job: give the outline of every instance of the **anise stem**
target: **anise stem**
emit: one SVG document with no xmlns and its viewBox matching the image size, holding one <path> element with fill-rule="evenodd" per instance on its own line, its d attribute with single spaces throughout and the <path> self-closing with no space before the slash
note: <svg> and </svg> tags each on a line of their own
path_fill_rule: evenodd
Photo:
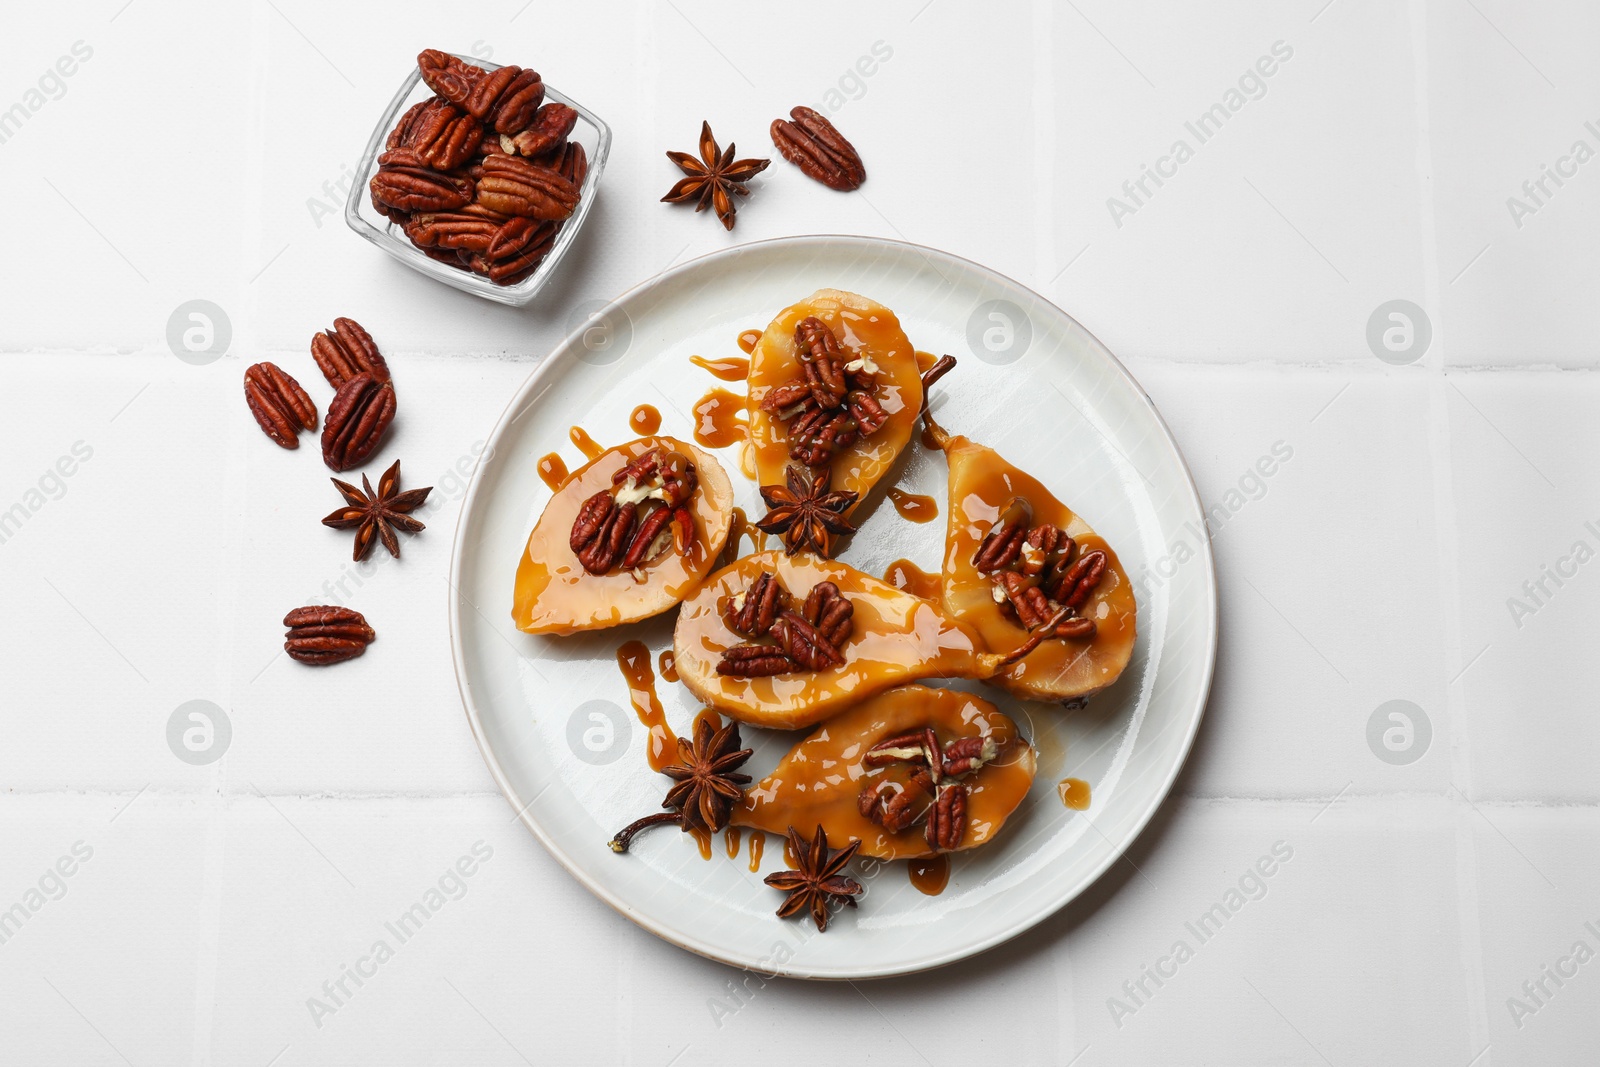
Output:
<svg viewBox="0 0 1600 1067">
<path fill-rule="evenodd" d="M 923 397 L 921 413 L 926 413 L 930 400 L 930 388 L 943 376 L 956 366 L 956 358 L 947 354 L 942 356 L 926 371 L 920 376 L 923 388 Z"/>
<path fill-rule="evenodd" d="M 608 844 L 613 851 L 620 854 L 628 851 L 632 838 L 642 830 L 658 825 L 673 824 L 682 825 L 683 818 L 680 812 L 663 812 L 641 818 L 620 831 Z"/>
</svg>

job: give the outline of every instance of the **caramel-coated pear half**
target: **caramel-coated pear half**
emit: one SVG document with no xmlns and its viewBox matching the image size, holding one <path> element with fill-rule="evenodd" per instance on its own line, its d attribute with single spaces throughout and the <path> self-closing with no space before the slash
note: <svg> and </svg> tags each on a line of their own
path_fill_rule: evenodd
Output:
<svg viewBox="0 0 1600 1067">
<path fill-rule="evenodd" d="M 811 316 L 826 324 L 852 361 L 859 360 L 876 369 L 873 396 L 888 418 L 877 431 L 858 440 L 832 459 L 830 489 L 857 493 L 863 501 L 910 441 L 922 402 L 923 390 L 914 349 L 892 310 L 863 296 L 835 289 L 823 289 L 781 312 L 766 329 L 751 355 L 748 381 L 750 446 L 753 450 L 759 485 L 783 485 L 785 468 L 792 462 L 786 424 L 759 407 L 769 391 L 803 376 L 795 335 L 797 324 Z"/>
<path fill-rule="evenodd" d="M 1095 622 L 1095 633 L 1087 638 L 1052 638 L 989 680 L 1020 697 L 1045 701 L 1063 701 L 1090 695 L 1115 682 L 1129 663 L 1136 635 L 1136 606 L 1132 585 L 1111 547 L 1087 523 L 1034 479 L 989 448 L 961 436 L 950 436 L 935 432 L 948 458 L 948 525 L 941 584 L 943 604 L 951 616 L 976 629 L 989 651 L 1009 654 L 1029 640 L 1030 634 L 995 601 L 992 577 L 978 572 L 972 560 L 1010 502 L 1019 498 L 1028 502 L 1032 524 L 1052 524 L 1075 540 L 1079 555 L 1096 550 L 1106 553 L 1108 566 L 1077 615 Z"/>
<path fill-rule="evenodd" d="M 607 450 L 573 473 L 548 503 L 531 534 L 517 570 L 513 609 L 514 622 L 520 630 L 540 634 L 565 634 L 620 625 L 666 612 L 698 586 L 716 562 L 729 533 L 734 496 L 726 473 L 714 458 L 686 443 L 669 437 L 647 437 Z M 584 502 L 600 491 L 612 489 L 614 473 L 656 447 L 681 454 L 694 462 L 698 481 L 688 503 L 696 536 L 682 555 L 673 546 L 641 567 L 639 576 L 624 570 L 600 575 L 587 573 L 569 544 L 573 524 Z"/>
<path fill-rule="evenodd" d="M 852 840 L 861 840 L 860 854 L 888 860 L 932 856 L 921 822 L 893 834 L 861 813 L 857 798 L 876 778 L 897 773 L 894 767 L 868 768 L 864 763 L 865 753 L 877 743 L 930 726 L 943 746 L 963 737 L 981 737 L 995 742 L 996 758 L 962 780 L 967 789 L 967 825 L 956 849 L 971 849 L 992 840 L 1032 786 L 1036 754 L 1011 721 L 988 702 L 962 691 L 910 685 L 891 689 L 826 722 L 795 746 L 770 775 L 748 789 L 742 807 L 734 808 L 733 823 L 781 834 L 792 826 L 808 839 L 821 824 L 830 842 L 840 846 Z"/>
<path fill-rule="evenodd" d="M 891 687 L 925 677 L 987 678 L 1004 667 L 1003 657 L 986 652 L 975 633 L 949 616 L 941 607 L 839 562 L 802 554 L 792 558 L 779 551 L 766 551 L 743 558 L 709 577 L 682 606 L 674 633 L 674 663 L 682 681 L 698 698 L 741 722 L 784 730 L 810 726 Z M 818 670 L 803 670 L 763 677 L 736 677 L 717 673 L 723 652 L 748 640 L 728 626 L 722 611 L 726 601 L 749 590 L 763 571 L 772 572 L 797 605 L 818 582 L 833 582 L 853 606 L 850 634 L 838 649 L 844 663 Z"/>
</svg>

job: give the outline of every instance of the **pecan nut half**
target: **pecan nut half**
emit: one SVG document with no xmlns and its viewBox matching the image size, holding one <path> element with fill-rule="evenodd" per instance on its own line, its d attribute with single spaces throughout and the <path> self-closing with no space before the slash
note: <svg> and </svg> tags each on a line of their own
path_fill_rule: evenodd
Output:
<svg viewBox="0 0 1600 1067">
<path fill-rule="evenodd" d="M 482 174 L 477 180 L 476 202 L 490 209 L 507 215 L 554 221 L 564 220 L 571 215 L 579 200 L 579 192 L 576 186 L 556 171 L 529 162 L 516 156 L 492 155 L 481 160 Z"/>
<path fill-rule="evenodd" d="M 367 374 L 380 383 L 390 381 L 391 375 L 385 360 L 367 331 L 358 323 L 346 317 L 335 318 L 332 330 L 318 332 L 311 341 L 311 354 L 330 385 L 336 390 L 358 374 Z"/>
<path fill-rule="evenodd" d="M 317 415 L 315 405 L 295 379 L 271 362 L 262 362 L 247 368 L 244 377 L 244 389 L 248 405 L 257 422 L 270 439 L 285 449 L 297 449 L 299 430 L 315 428 Z"/>
<path fill-rule="evenodd" d="M 324 463 L 337 473 L 360 465 L 376 449 L 396 413 L 396 400 L 392 382 L 377 382 L 371 375 L 363 373 L 351 378 L 339 387 L 329 407 L 323 428 L 321 443 Z"/>
<path fill-rule="evenodd" d="M 476 154 L 483 133 L 482 124 L 478 119 L 448 103 L 438 100 L 418 113 L 408 127 L 401 147 L 413 149 L 432 169 L 442 171 L 451 170 L 465 163 Z"/>
<path fill-rule="evenodd" d="M 515 75 L 501 87 L 486 119 L 496 134 L 517 133 L 531 124 L 544 99 L 545 89 L 541 76 L 536 71 L 514 67 L 500 68 L 513 71 Z M 483 85 L 479 90 L 486 91 Z"/>
<path fill-rule="evenodd" d="M 478 84 L 485 76 L 483 69 L 464 62 L 454 56 L 436 49 L 426 49 L 417 56 L 417 64 L 423 81 L 436 93 L 451 103 L 468 110 L 468 102 Z M 483 118 L 483 113 L 474 113 L 479 118 Z"/>
<path fill-rule="evenodd" d="M 761 644 L 743 644 L 724 651 L 716 669 L 719 675 L 734 677 L 755 678 L 783 674 L 795 671 L 798 665 L 779 647 Z"/>
<path fill-rule="evenodd" d="M 473 200 L 474 185 L 471 179 L 441 173 L 432 169 L 420 155 L 411 149 L 399 148 L 382 154 L 379 158 L 379 169 L 368 185 L 375 202 L 400 211 L 446 211 L 463 207 Z"/>
<path fill-rule="evenodd" d="M 934 802 L 928 811 L 925 838 L 929 846 L 936 851 L 955 851 L 958 847 L 967 827 L 967 805 L 968 787 L 961 783 L 951 783 L 941 787 Z"/>
<path fill-rule="evenodd" d="M 502 134 L 501 147 L 504 152 L 529 157 L 544 156 L 563 146 L 568 136 L 575 127 L 578 115 L 574 108 L 559 103 L 548 103 L 539 108 L 529 123 L 514 135 Z"/>
<path fill-rule="evenodd" d="M 784 590 L 772 572 L 763 571 L 745 592 L 742 600 L 731 600 L 724 612 L 724 620 L 730 629 L 746 637 L 755 638 L 766 636 L 771 630 L 780 612 L 784 607 Z"/>
<path fill-rule="evenodd" d="M 860 155 L 851 143 L 841 135 L 829 120 L 811 108 L 797 107 L 790 111 L 792 121 L 774 120 L 770 128 L 771 138 L 781 154 L 808 176 L 838 191 L 848 191 L 858 188 L 867 177 Z"/>
<path fill-rule="evenodd" d="M 342 606 L 307 606 L 292 610 L 284 618 L 283 623 L 287 628 L 284 647 L 289 656 L 301 662 L 313 665 L 328 665 L 361 656 L 376 635 L 361 613 Z"/>
</svg>

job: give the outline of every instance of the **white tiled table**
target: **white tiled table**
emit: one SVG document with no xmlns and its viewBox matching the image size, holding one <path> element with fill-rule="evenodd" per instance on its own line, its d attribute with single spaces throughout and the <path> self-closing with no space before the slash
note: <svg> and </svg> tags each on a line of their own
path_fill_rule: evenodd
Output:
<svg viewBox="0 0 1600 1067">
<path fill-rule="evenodd" d="M 21 504 L 1 542 L 0 907 L 39 905 L 0 947 L 0 1061 L 159 1064 L 718 1062 L 1439 1064 L 1447 1067 L 1594 1062 L 1600 962 L 1562 961 L 1579 941 L 1600 952 L 1595 642 L 1600 564 L 1589 559 L 1532 601 L 1523 590 L 1600 531 L 1594 287 L 1600 280 L 1600 160 L 1563 163 L 1578 139 L 1600 151 L 1600 7 L 1482 0 L 1110 3 L 821 2 L 780 18 L 720 3 L 386 5 L 381 15 L 303 1 L 99 0 L 7 10 L 3 44 L 0 161 L 8 230 L 0 318 L 0 513 Z M 574 304 L 611 296 L 677 261 L 743 241 L 801 232 L 862 232 L 936 245 L 1006 272 L 1052 297 L 1119 353 L 1171 422 L 1216 520 L 1223 642 L 1208 716 L 1177 793 L 1111 876 L 1027 937 L 950 970 L 894 982 L 729 989 L 735 973 L 659 942 L 591 898 L 516 824 L 488 776 L 461 715 L 447 648 L 444 577 L 464 469 L 511 391 L 565 331 Z M 406 272 L 345 231 L 331 199 L 414 52 L 430 44 L 528 64 L 613 123 L 617 141 L 594 216 L 556 286 L 523 313 L 484 304 Z M 275 656 L 282 612 L 352 573 L 316 517 L 332 507 L 327 486 L 263 442 L 238 395 L 242 367 L 261 358 L 302 361 L 309 335 L 343 313 L 371 326 L 427 411 L 402 415 L 407 483 L 437 485 L 428 529 L 347 598 L 382 623 L 381 652 L 317 677 Z M 700 120 L 762 155 L 771 117 L 833 91 L 837 123 L 865 152 L 872 179 L 853 197 L 769 171 L 729 236 L 707 218 L 655 203 L 674 177 L 661 151 L 691 146 Z M 328 1016 L 306 1006 L 474 844 L 485 853 L 465 889 Z M 168 716 L 194 698 L 225 707 L 234 734 L 225 759 L 197 768 L 168 750 Z M 226 358 L 196 367 L 167 348 L 167 316 L 192 298 L 215 302 L 233 328 Z M 1368 349 L 1367 318 L 1394 298 L 1425 308 L 1433 339 L 1419 362 L 1393 367 Z M 1368 717 L 1395 698 L 1423 708 L 1433 735 L 1423 759 L 1395 767 L 1368 748 Z M 1276 846 L 1292 856 L 1203 944 L 1187 929 Z M 1187 129 L 1279 44 L 1283 58 L 1204 144 Z M 1123 192 L 1182 137 L 1192 151 L 1133 202 Z M 1260 482 L 1250 471 L 1279 444 L 1293 455 Z M 1193 958 L 1162 963 L 1181 938 Z"/>
</svg>

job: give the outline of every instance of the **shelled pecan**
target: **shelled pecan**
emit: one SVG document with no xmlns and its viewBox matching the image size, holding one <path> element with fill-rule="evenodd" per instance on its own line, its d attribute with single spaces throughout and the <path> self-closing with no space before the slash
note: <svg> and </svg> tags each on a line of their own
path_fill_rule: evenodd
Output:
<svg viewBox="0 0 1600 1067">
<path fill-rule="evenodd" d="M 522 216 L 541 220 L 560 221 L 570 216 L 577 206 L 579 190 L 558 172 L 516 156 L 498 154 L 484 157 L 481 162 L 482 173 L 476 184 L 476 202 L 492 210 L 513 216 Z"/>
<path fill-rule="evenodd" d="M 638 569 L 664 554 L 670 547 L 685 555 L 694 541 L 694 524 L 687 506 L 699 479 L 692 462 L 684 455 L 655 447 L 614 473 L 612 488 L 595 493 L 581 505 L 570 532 L 568 545 L 589 574 L 604 575 L 616 569 L 633 572 L 636 579 L 642 580 Z"/>
<path fill-rule="evenodd" d="M 1018 496 L 1007 503 L 972 558 L 973 569 L 991 578 L 994 600 L 1024 628 L 1050 638 L 1079 639 L 1092 637 L 1098 628 L 1094 620 L 1077 615 L 1102 577 L 1108 562 L 1105 552 L 1097 549 L 1080 553 L 1075 540 L 1053 524 L 1032 525 L 1032 510 L 1026 500 Z"/>
<path fill-rule="evenodd" d="M 797 166 L 808 176 L 836 190 L 849 191 L 857 188 L 866 180 L 866 172 L 860 156 L 852 144 L 844 138 L 828 119 L 811 108 L 797 107 L 790 111 L 791 121 L 774 120 L 770 128 L 771 139 L 784 158 Z"/>
<path fill-rule="evenodd" d="M 860 813 L 895 834 L 926 818 L 925 840 L 935 852 L 956 850 L 966 829 L 969 785 L 961 780 L 978 772 L 997 757 L 998 750 L 992 738 L 984 736 L 962 737 L 942 746 L 931 726 L 887 738 L 873 745 L 863 757 L 863 766 L 874 770 L 903 765 L 911 770 L 902 777 L 870 776 L 857 796 Z"/>
<path fill-rule="evenodd" d="M 769 390 L 763 397 L 759 408 L 785 425 L 790 457 L 812 468 L 826 466 L 834 456 L 882 428 L 889 418 L 874 394 L 877 383 L 875 370 L 866 359 L 853 360 L 824 321 L 809 316 L 796 325 L 794 338 L 800 367 L 800 375 Z"/>
<path fill-rule="evenodd" d="M 852 629 L 853 605 L 832 582 L 817 583 L 808 593 L 798 611 L 789 606 L 790 598 L 774 574 L 763 571 L 747 589 L 722 606 L 723 619 L 728 628 L 753 641 L 725 650 L 716 669 L 721 676 L 753 677 L 804 671 L 819 671 L 844 664 L 843 647 Z"/>
<path fill-rule="evenodd" d="M 360 656 L 375 638 L 375 633 L 361 613 L 343 606 L 307 606 L 292 610 L 282 620 L 287 629 L 284 647 L 290 657 L 310 665 L 330 665 Z"/>
<path fill-rule="evenodd" d="M 324 463 L 336 472 L 358 466 L 368 458 L 377 447 L 395 415 L 396 401 L 392 383 L 376 381 L 370 374 L 362 373 L 344 382 L 338 389 L 330 405 L 324 423 L 321 441 Z"/>
<path fill-rule="evenodd" d="M 330 385 L 336 390 L 352 378 L 365 373 L 380 383 L 390 381 L 391 375 L 386 362 L 370 335 L 360 324 L 346 317 L 335 318 L 333 328 L 314 335 L 311 344 L 311 354 Z"/>
<path fill-rule="evenodd" d="M 262 362 L 247 368 L 244 377 L 244 389 L 248 405 L 257 422 L 268 437 L 285 449 L 297 449 L 299 445 L 298 435 L 301 429 L 314 429 L 318 415 L 315 406 L 305 391 L 293 377 L 271 362 Z"/>
<path fill-rule="evenodd" d="M 572 107 L 560 103 L 548 103 L 538 108 L 531 121 L 514 134 L 501 133 L 498 140 L 503 153 L 531 157 L 546 156 L 563 143 L 576 125 L 578 114 Z"/>
</svg>

